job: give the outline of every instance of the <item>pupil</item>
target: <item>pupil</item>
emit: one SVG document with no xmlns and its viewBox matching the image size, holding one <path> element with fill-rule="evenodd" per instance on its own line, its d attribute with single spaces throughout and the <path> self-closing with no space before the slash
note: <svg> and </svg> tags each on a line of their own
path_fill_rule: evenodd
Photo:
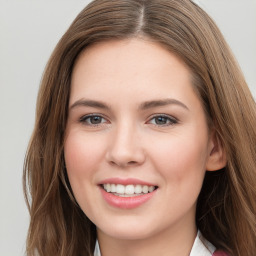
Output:
<svg viewBox="0 0 256 256">
<path fill-rule="evenodd" d="M 95 117 L 91 117 L 91 123 L 94 124 L 99 124 L 101 121 L 101 117 L 97 116 L 93 116 Z"/>
<path fill-rule="evenodd" d="M 167 118 L 165 117 L 157 117 L 156 119 L 156 123 L 159 124 L 166 124 Z"/>
</svg>

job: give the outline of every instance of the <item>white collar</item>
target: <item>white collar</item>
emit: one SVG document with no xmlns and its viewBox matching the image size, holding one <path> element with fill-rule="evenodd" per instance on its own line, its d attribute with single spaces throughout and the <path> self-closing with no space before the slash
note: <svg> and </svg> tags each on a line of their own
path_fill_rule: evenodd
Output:
<svg viewBox="0 0 256 256">
<path fill-rule="evenodd" d="M 216 249 L 212 244 L 203 237 L 200 231 L 198 231 L 197 235 L 190 253 L 190 256 L 199 256 L 197 255 L 204 256 L 212 256 L 214 252 Z"/>
<path fill-rule="evenodd" d="M 197 235 L 195 240 L 191 251 L 189 256 L 199 256 L 197 255 L 204 256 L 212 256 L 216 248 L 208 241 L 203 237 L 200 231 L 198 231 Z M 98 242 L 97 240 L 94 253 L 94 256 L 101 256 Z"/>
</svg>

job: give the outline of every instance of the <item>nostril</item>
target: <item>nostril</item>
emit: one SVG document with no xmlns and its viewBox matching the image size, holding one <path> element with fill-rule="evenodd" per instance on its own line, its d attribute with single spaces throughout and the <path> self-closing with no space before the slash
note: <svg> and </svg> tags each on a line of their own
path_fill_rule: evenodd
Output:
<svg viewBox="0 0 256 256">
<path fill-rule="evenodd" d="M 121 167 L 133 166 L 137 164 L 137 162 L 135 161 L 131 161 L 124 163 L 120 162 L 118 163 L 114 161 L 110 161 L 110 164 L 113 165 L 117 165 Z"/>
<path fill-rule="evenodd" d="M 129 160 L 128 165 L 132 165 L 136 164 L 136 161 L 130 161 Z"/>
</svg>

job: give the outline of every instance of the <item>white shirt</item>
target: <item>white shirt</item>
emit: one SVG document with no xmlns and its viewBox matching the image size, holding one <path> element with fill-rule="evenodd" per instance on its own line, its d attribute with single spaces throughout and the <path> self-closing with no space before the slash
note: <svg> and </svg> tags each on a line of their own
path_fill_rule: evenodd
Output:
<svg viewBox="0 0 256 256">
<path fill-rule="evenodd" d="M 195 240 L 191 251 L 189 256 L 212 256 L 212 255 L 216 249 L 212 244 L 203 237 L 200 231 L 198 231 L 197 235 Z M 95 250 L 94 252 L 94 256 L 101 256 L 98 242 L 96 242 Z"/>
<path fill-rule="evenodd" d="M 189 256 L 212 256 L 212 255 L 216 249 L 212 244 L 203 237 L 200 231 L 198 231 L 197 236 L 195 240 L 191 251 Z"/>
</svg>

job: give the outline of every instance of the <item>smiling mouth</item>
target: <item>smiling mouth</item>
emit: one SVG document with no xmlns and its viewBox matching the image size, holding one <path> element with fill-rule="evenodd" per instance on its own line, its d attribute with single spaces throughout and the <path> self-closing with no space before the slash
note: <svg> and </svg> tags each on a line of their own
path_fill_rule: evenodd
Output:
<svg viewBox="0 0 256 256">
<path fill-rule="evenodd" d="M 151 193 L 159 187 L 155 186 L 152 186 L 136 184 L 136 185 L 131 184 L 127 185 L 117 184 L 112 184 L 109 183 L 105 184 L 101 184 L 102 188 L 107 192 L 112 194 L 116 196 L 123 197 L 131 197 L 144 195 L 150 193 Z"/>
</svg>

